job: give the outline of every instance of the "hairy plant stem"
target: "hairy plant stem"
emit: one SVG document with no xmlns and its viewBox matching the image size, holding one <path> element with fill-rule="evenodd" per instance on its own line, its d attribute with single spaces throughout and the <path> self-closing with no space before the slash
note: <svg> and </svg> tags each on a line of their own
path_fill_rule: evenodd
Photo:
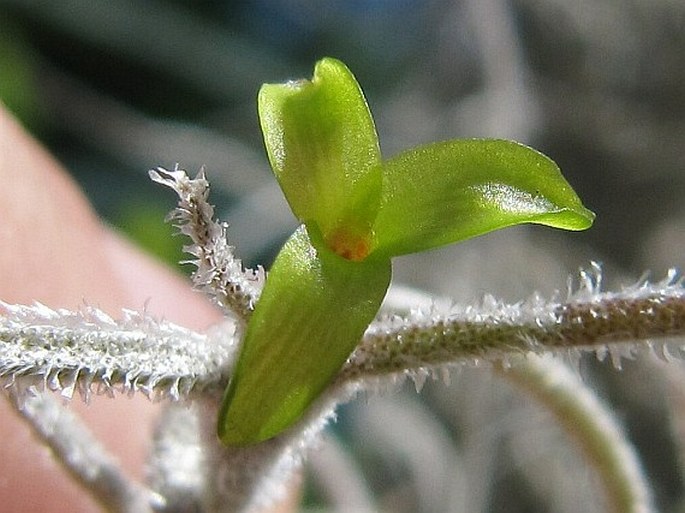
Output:
<svg viewBox="0 0 685 513">
<path fill-rule="evenodd" d="M 209 184 L 202 171 L 194 179 L 190 179 L 184 170 L 169 171 L 160 168 L 149 173 L 151 179 L 174 190 L 179 197 L 178 207 L 170 213 L 168 219 L 176 221 L 181 233 L 189 237 L 193 243 L 183 249 L 195 258 L 187 262 L 194 264 L 197 268 L 193 275 L 193 281 L 196 287 L 204 292 L 227 313 L 234 316 L 243 323 L 247 322 L 261 291 L 261 287 L 264 280 L 264 272 L 261 267 L 254 271 L 243 268 L 241 261 L 234 256 L 233 249 L 227 242 L 226 233 L 227 225 L 218 223 L 213 219 L 214 207 L 208 203 Z"/>
<path fill-rule="evenodd" d="M 675 338 L 685 336 L 685 290 L 673 274 L 663 282 L 638 284 L 616 292 L 602 292 L 588 286 L 572 294 L 565 303 L 547 302 L 539 298 L 524 303 L 508 304 L 486 299 L 481 305 L 380 319 L 372 324 L 336 379 L 335 384 L 371 388 L 377 379 L 426 376 L 431 370 L 455 365 L 502 361 L 514 356 L 529 353 L 551 353 L 578 354 L 582 351 L 595 352 L 601 359 L 609 355 L 618 367 L 622 358 L 649 351 L 666 360 L 682 351 Z M 222 391 L 230 377 L 229 370 L 240 336 L 231 323 L 218 327 L 208 335 L 203 335 L 143 316 L 116 321 L 91 308 L 84 314 L 50 310 L 40 305 L 30 307 L 6 305 L 0 329 L 0 379 L 8 387 L 15 390 L 33 385 L 62 391 L 66 397 L 77 389 L 86 397 L 91 390 L 101 393 L 141 391 L 158 399 L 188 399 Z"/>
<path fill-rule="evenodd" d="M 654 284 L 643 282 L 618 292 L 601 293 L 591 284 L 573 294 L 566 303 L 545 302 L 537 298 L 527 303 L 503 304 L 488 297 L 481 306 L 458 309 L 444 313 L 416 313 L 403 318 L 388 318 L 372 325 L 338 377 L 339 381 L 352 381 L 419 371 L 446 364 L 506 360 L 512 354 L 591 351 L 603 358 L 608 354 L 619 368 L 621 357 L 630 356 L 643 349 L 651 349 L 659 356 L 669 359 L 671 350 L 680 351 L 680 347 L 668 345 L 674 338 L 685 336 L 685 290 L 672 273 L 667 280 Z"/>
</svg>

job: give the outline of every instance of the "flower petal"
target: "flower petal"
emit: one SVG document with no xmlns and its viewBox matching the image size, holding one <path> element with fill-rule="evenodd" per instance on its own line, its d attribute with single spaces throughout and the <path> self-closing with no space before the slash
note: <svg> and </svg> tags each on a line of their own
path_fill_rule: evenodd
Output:
<svg viewBox="0 0 685 513">
<path fill-rule="evenodd" d="M 392 256 L 415 252 L 462 240 L 508 226 L 523 223 L 535 223 L 571 230 L 582 230 L 590 227 L 595 215 L 585 208 L 554 162 L 537 151 L 515 142 L 500 140 L 456 140 L 423 146 L 407 151 L 384 163 L 381 206 L 374 227 L 376 238 L 372 251 L 377 255 Z"/>
<path fill-rule="evenodd" d="M 220 438 L 226 445 L 247 445 L 271 438 L 298 420 L 304 411 L 332 380 L 360 340 L 366 328 L 378 311 L 390 281 L 390 261 L 370 259 L 360 262 L 351 262 L 328 250 L 315 233 L 313 246 L 308 232 L 303 225 L 289 239 L 279 254 L 270 272 L 260 299 L 249 322 L 240 356 L 220 412 L 218 429 Z"/>
<path fill-rule="evenodd" d="M 363 237 L 368 235 L 379 204 L 381 183 L 379 143 L 369 109 L 359 85 L 350 71 L 342 62 L 326 57 L 316 64 L 313 79 L 263 85 L 258 96 L 259 115 L 266 148 L 273 170 L 294 213 L 303 222 L 316 223 L 327 240 L 343 228 L 342 237 Z"/>
</svg>

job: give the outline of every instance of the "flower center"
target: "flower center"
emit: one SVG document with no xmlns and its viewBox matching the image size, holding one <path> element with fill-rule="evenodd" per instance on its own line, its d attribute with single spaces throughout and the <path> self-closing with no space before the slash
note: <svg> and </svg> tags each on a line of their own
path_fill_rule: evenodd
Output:
<svg viewBox="0 0 685 513">
<path fill-rule="evenodd" d="M 367 234 L 361 235 L 351 232 L 344 228 L 336 230 L 326 238 L 326 243 L 329 248 L 338 255 L 348 260 L 358 262 L 363 260 L 369 255 L 371 248 L 371 237 Z"/>
</svg>

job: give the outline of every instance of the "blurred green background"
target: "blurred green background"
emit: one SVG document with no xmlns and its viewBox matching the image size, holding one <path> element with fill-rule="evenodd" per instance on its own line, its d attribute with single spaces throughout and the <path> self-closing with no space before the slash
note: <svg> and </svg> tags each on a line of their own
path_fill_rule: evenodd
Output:
<svg viewBox="0 0 685 513">
<path fill-rule="evenodd" d="M 423 142 L 460 137 L 504 137 L 530 144 L 555 159 L 585 202 L 599 217 L 590 231 L 570 234 L 524 226 L 417 257 L 399 259 L 396 266 L 396 281 L 463 302 L 475 302 L 487 292 L 515 302 L 538 290 L 546 294 L 566 287 L 566 276 L 593 259 L 603 262 L 611 283 L 628 283 L 649 268 L 658 275 L 685 260 L 685 2 L 678 0 L 328 0 L 146 0 L 0 0 L 0 99 L 54 153 L 79 182 L 104 219 L 174 266 L 183 243 L 162 220 L 174 204 L 173 194 L 148 181 L 147 169 L 178 164 L 192 173 L 205 166 L 219 217 L 231 223 L 229 236 L 247 265 L 268 264 L 295 223 L 270 173 L 257 123 L 255 98 L 260 83 L 311 76 L 314 61 L 329 54 L 346 62 L 367 92 L 385 156 Z M 412 391 L 346 406 L 327 449 L 312 456 L 313 469 L 303 510 L 348 511 L 601 511 L 601 500 L 581 487 L 594 481 L 590 471 L 568 459 L 573 448 L 528 398 L 522 398 L 484 370 L 462 370 L 450 387 L 430 382 L 420 400 Z M 624 420 L 643 457 L 663 511 L 684 511 L 680 443 L 666 393 L 683 393 L 682 380 L 640 361 L 621 374 L 593 360 L 582 360 L 579 370 Z M 375 432 L 382 426 L 413 426 L 402 441 Z M 571 482 L 567 487 L 548 482 L 552 475 Z M 478 402 L 463 392 L 479 390 Z M 326 468 L 336 477 L 326 483 Z"/>
</svg>

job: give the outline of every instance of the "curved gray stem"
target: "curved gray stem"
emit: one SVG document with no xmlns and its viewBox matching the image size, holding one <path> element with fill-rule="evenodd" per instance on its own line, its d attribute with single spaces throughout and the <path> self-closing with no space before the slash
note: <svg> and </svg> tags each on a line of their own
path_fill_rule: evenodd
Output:
<svg viewBox="0 0 685 513">
<path fill-rule="evenodd" d="M 608 501 L 609 510 L 613 513 L 651 513 L 656 511 L 651 491 L 635 451 L 611 413 L 583 383 L 559 360 L 543 359 L 531 357 L 505 370 L 498 368 L 500 375 L 529 392 L 549 410 L 568 434 L 580 445 L 587 459 L 600 476 Z"/>
<path fill-rule="evenodd" d="M 11 402 L 16 410 L 31 426 L 34 432 L 53 452 L 57 460 L 69 473 L 75 479 L 110 513 L 153 513 L 154 509 L 162 503 L 163 499 L 141 485 L 127 478 L 126 473 L 106 451 L 77 417 L 63 407 L 50 395 L 37 395 L 22 397 L 11 394 Z"/>
</svg>

